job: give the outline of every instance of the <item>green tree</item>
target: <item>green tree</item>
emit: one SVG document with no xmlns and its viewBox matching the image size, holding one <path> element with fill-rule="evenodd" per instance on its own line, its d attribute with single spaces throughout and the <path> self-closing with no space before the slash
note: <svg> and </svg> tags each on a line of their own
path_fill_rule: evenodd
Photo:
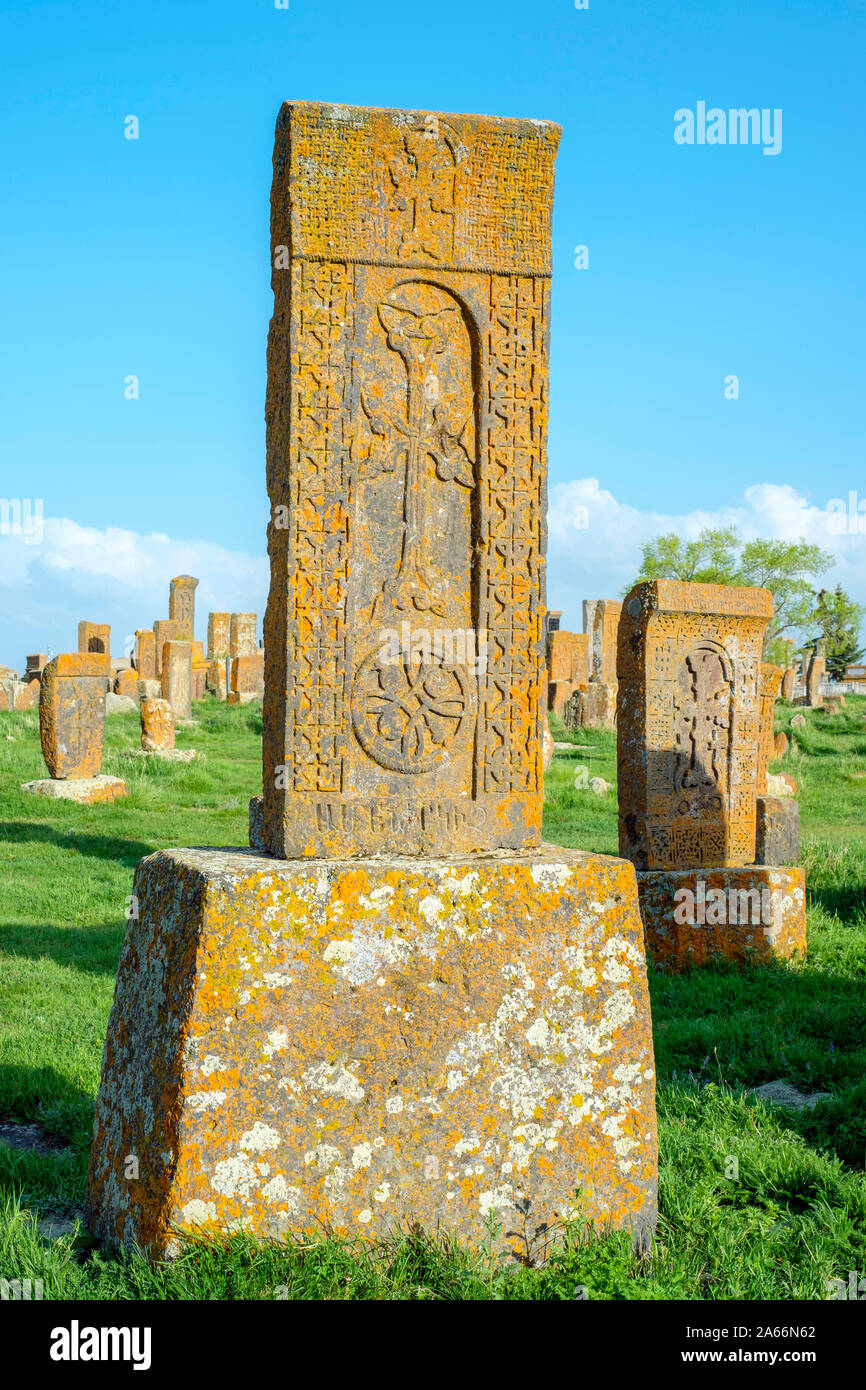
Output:
<svg viewBox="0 0 866 1390">
<path fill-rule="evenodd" d="M 855 603 L 839 585 L 831 592 L 820 590 L 810 619 L 819 626 L 819 634 L 808 644 L 813 650 L 818 640 L 824 638 L 827 670 L 834 680 L 842 680 L 848 665 L 859 662 L 865 653 L 859 645 L 859 635 L 866 611 L 863 606 Z"/>
<path fill-rule="evenodd" d="M 814 620 L 815 593 L 814 580 L 832 565 L 834 556 L 801 539 L 795 542 L 761 539 L 743 542 L 735 528 L 705 528 L 695 540 L 686 542 L 676 533 L 666 533 L 642 545 L 640 572 L 636 581 L 669 578 L 692 582 L 765 587 L 773 594 L 774 616 L 767 630 L 765 650 L 777 651 L 783 634 L 809 627 Z"/>
</svg>

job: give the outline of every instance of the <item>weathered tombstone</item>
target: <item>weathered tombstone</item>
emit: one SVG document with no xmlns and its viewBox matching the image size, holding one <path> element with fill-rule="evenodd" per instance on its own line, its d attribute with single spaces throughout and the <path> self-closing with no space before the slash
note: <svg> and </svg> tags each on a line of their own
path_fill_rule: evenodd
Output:
<svg viewBox="0 0 866 1390">
<path fill-rule="evenodd" d="M 762 662 L 759 676 L 760 722 L 756 784 L 756 834 L 755 863 L 763 865 L 795 865 L 800 860 L 800 819 L 798 802 L 792 798 L 781 798 L 768 794 L 768 767 L 771 756 L 775 756 L 774 711 L 783 675 L 781 667 Z"/>
<path fill-rule="evenodd" d="M 255 655 L 258 650 L 257 633 L 257 615 L 253 613 L 231 613 L 230 618 L 230 631 L 228 655 L 233 658 L 238 657 Z"/>
<path fill-rule="evenodd" d="M 617 859 L 540 845 L 545 471 L 551 195 L 558 130 L 547 123 L 299 104 L 282 108 L 274 165 L 274 306 L 269 357 L 269 466 L 272 578 L 267 620 L 264 839 L 282 858 L 220 848 L 160 852 L 141 861 L 106 1046 L 89 1180 L 88 1221 L 100 1236 L 157 1252 L 172 1248 L 175 1225 L 285 1238 L 326 1225 L 337 1234 L 374 1238 L 410 1220 L 478 1242 L 496 1220 L 495 1249 L 539 1261 L 581 1192 L 580 1215 L 601 1227 L 631 1227 L 642 1244 L 654 1220 L 656 1157 L 652 1041 L 634 868 Z M 439 650 L 414 634 L 485 627 L 486 666 Z M 136 1154 L 143 1181 L 128 1181 L 127 1155 Z M 401 622 L 410 623 L 410 647 L 401 651 Z"/>
<path fill-rule="evenodd" d="M 137 701 L 138 697 L 138 691 L 139 673 L 135 670 L 130 668 L 119 671 L 114 680 L 114 693 L 119 696 L 132 698 Z"/>
<path fill-rule="evenodd" d="M 191 718 L 192 682 L 192 650 L 190 641 L 167 641 L 162 648 L 162 688 L 163 698 L 169 703 L 176 719 L 183 719 L 187 720 Z"/>
<path fill-rule="evenodd" d="M 820 640 L 810 654 L 806 676 L 806 691 L 805 702 L 807 706 L 814 707 L 820 706 L 823 702 L 821 686 L 826 676 L 825 643 Z"/>
<path fill-rule="evenodd" d="M 593 680 L 608 685 L 616 685 L 617 635 L 622 602 L 609 600 L 599 600 L 594 603 L 591 639 L 591 664 L 590 675 Z"/>
<path fill-rule="evenodd" d="M 226 668 L 226 661 L 221 658 L 211 661 L 208 665 L 206 684 L 206 689 L 218 699 L 222 701 L 227 701 L 228 687 Z"/>
<path fill-rule="evenodd" d="M 264 691 L 264 659 L 262 654 L 233 658 L 231 662 L 230 690 L 228 696 L 228 703 L 232 705 L 249 703 L 261 699 Z"/>
<path fill-rule="evenodd" d="M 787 735 L 782 730 L 775 735 L 773 749 L 773 759 L 778 760 L 783 759 L 788 750 L 789 742 Z"/>
<path fill-rule="evenodd" d="M 199 583 L 199 579 L 186 575 L 174 577 L 170 582 L 169 619 L 176 623 L 176 640 L 194 641 L 195 597 L 195 591 Z"/>
<path fill-rule="evenodd" d="M 615 684 L 590 681 L 586 687 L 575 690 L 566 703 L 563 713 L 563 720 L 566 726 L 571 729 L 615 728 L 616 724 L 617 702 L 617 688 Z"/>
<path fill-rule="evenodd" d="M 110 656 L 110 625 L 93 623 L 82 620 L 78 626 L 78 650 L 80 654 L 97 654 Z"/>
<path fill-rule="evenodd" d="M 193 658 L 191 671 L 192 689 L 192 700 L 201 700 L 205 698 L 207 691 L 207 678 L 210 667 L 207 661 Z"/>
<path fill-rule="evenodd" d="M 586 687 L 589 679 L 589 639 L 587 634 L 570 632 L 557 628 L 551 631 L 548 627 L 547 642 L 548 691 L 548 709 L 562 718 L 567 703 L 575 690 Z"/>
<path fill-rule="evenodd" d="M 782 669 L 770 663 L 761 663 L 758 686 L 760 711 L 759 720 L 758 758 L 756 781 L 756 790 L 759 795 L 766 793 L 768 764 L 772 755 L 774 739 L 774 713 L 783 674 Z"/>
<path fill-rule="evenodd" d="M 147 752 L 163 752 L 173 750 L 175 746 L 175 720 L 171 705 L 167 699 L 142 699 L 140 710 L 141 724 L 141 748 Z"/>
<path fill-rule="evenodd" d="M 788 667 L 785 671 L 783 676 L 781 688 L 781 694 L 782 698 L 791 703 L 794 697 L 794 689 L 796 681 L 796 670 L 792 667 Z"/>
<path fill-rule="evenodd" d="M 157 679 L 162 677 L 162 670 L 163 648 L 167 642 L 178 640 L 176 620 L 155 620 L 153 627 L 155 638 L 156 662 Z"/>
<path fill-rule="evenodd" d="M 24 784 L 22 789 L 37 794 L 89 803 L 110 800 L 127 794 L 123 780 L 101 775 L 105 722 L 105 702 L 111 679 L 110 657 L 106 654 L 61 654 L 48 663 L 43 672 L 39 704 L 41 746 L 50 777 Z"/>
<path fill-rule="evenodd" d="M 136 630 L 135 667 L 140 680 L 152 680 L 158 678 L 158 669 L 156 635 L 154 630 L 146 629 Z"/>
<path fill-rule="evenodd" d="M 207 658 L 211 661 L 228 657 L 230 650 L 230 636 L 231 614 L 222 612 L 210 612 L 208 620 Z"/>
<path fill-rule="evenodd" d="M 739 962 L 749 957 L 788 956 L 805 948 L 805 883 L 802 869 L 756 866 L 756 803 L 760 763 L 762 644 L 773 601 L 767 590 L 659 581 L 639 583 L 625 599 L 618 636 L 618 762 L 620 851 L 635 863 L 647 941 L 660 964 L 675 968 L 719 954 Z"/>
</svg>

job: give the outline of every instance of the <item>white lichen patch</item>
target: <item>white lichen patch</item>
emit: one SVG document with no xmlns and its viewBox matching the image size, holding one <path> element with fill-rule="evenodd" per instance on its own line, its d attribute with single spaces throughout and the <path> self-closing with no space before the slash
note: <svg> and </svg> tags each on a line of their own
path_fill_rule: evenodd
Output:
<svg viewBox="0 0 866 1390">
<path fill-rule="evenodd" d="M 357 1213 L 357 1219 L 360 1224 L 368 1224 L 372 1219 L 372 1209 L 366 1208 Z"/>
<path fill-rule="evenodd" d="M 243 1134 L 239 1142 L 242 1149 L 251 1152 L 266 1152 L 271 1151 L 277 1147 L 280 1141 L 280 1136 L 277 1130 L 257 1120 L 251 1129 Z"/>
<path fill-rule="evenodd" d="M 224 1069 L 224 1064 L 220 1058 L 213 1054 L 206 1054 L 200 1065 L 200 1071 L 203 1076 L 208 1076 Z"/>
<path fill-rule="evenodd" d="M 294 983 L 294 977 L 285 973 L 275 971 L 270 972 L 265 972 L 262 978 L 265 986 L 269 989 L 287 988 Z"/>
<path fill-rule="evenodd" d="M 572 876 L 572 869 L 565 863 L 556 863 L 540 864 L 536 863 L 532 865 L 531 874 L 534 883 L 546 891 L 561 890 L 568 884 Z"/>
<path fill-rule="evenodd" d="M 289 1044 L 289 1037 L 288 1032 L 284 1029 L 275 1029 L 268 1033 L 263 1045 L 263 1050 L 266 1056 L 270 1058 L 276 1053 L 285 1051 Z"/>
<path fill-rule="evenodd" d="M 493 1210 L 506 1210 L 512 1206 L 514 1188 L 509 1184 L 503 1184 L 496 1188 L 483 1192 L 479 1196 L 479 1209 L 482 1217 L 487 1217 Z"/>
<path fill-rule="evenodd" d="M 353 1147 L 351 1160 L 353 1168 L 360 1170 L 369 1167 L 372 1160 L 372 1144 L 365 1141 Z"/>
<path fill-rule="evenodd" d="M 217 1217 L 217 1209 L 215 1203 L 198 1199 L 192 1199 L 181 1209 L 182 1223 L 191 1226 L 201 1225 L 209 1221 L 215 1221 Z"/>
<path fill-rule="evenodd" d="M 380 1184 L 373 1192 L 374 1200 L 380 1203 L 386 1202 L 391 1194 L 391 1185 L 386 1181 Z"/>
<path fill-rule="evenodd" d="M 288 1185 L 285 1178 L 282 1174 L 278 1174 L 269 1181 L 261 1190 L 261 1196 L 268 1202 L 285 1204 L 289 1215 L 293 1215 L 298 1213 L 302 1196 L 302 1192 L 300 1188 Z"/>
<path fill-rule="evenodd" d="M 403 1096 L 399 1096 L 389 1097 L 386 1101 L 386 1111 L 390 1114 L 398 1114 L 402 1112 L 404 1108 L 404 1103 Z"/>
<path fill-rule="evenodd" d="M 365 1092 L 357 1078 L 348 1068 L 338 1064 L 320 1063 L 306 1070 L 303 1076 L 304 1084 L 309 1088 L 315 1090 L 324 1095 L 337 1096 L 355 1105 L 364 1099 Z"/>
<path fill-rule="evenodd" d="M 546 1048 L 548 1042 L 549 1032 L 549 1026 L 546 1018 L 542 1015 L 526 1030 L 525 1037 L 530 1044 L 541 1048 Z"/>
<path fill-rule="evenodd" d="M 304 1154 L 304 1163 L 308 1166 L 315 1166 L 321 1171 L 327 1171 L 343 1157 L 339 1149 L 331 1145 L 325 1144 L 320 1144 Z"/>
<path fill-rule="evenodd" d="M 418 904 L 419 911 L 431 928 L 436 925 L 445 912 L 445 908 L 440 898 L 431 894 L 424 897 Z"/>
<path fill-rule="evenodd" d="M 351 939 L 336 940 L 329 943 L 323 954 L 323 960 L 329 963 L 343 964 L 349 961 L 354 953 L 354 944 Z"/>
<path fill-rule="evenodd" d="M 227 1091 L 198 1091 L 189 1094 L 187 1101 L 190 1108 L 197 1113 L 203 1113 L 209 1110 L 216 1110 L 224 1103 L 227 1097 Z"/>
<path fill-rule="evenodd" d="M 452 1069 L 448 1071 L 446 1080 L 448 1090 L 453 1091 L 463 1086 L 466 1082 L 466 1078 L 463 1072 L 458 1069 Z"/>
<path fill-rule="evenodd" d="M 211 1183 L 212 1187 L 218 1192 L 227 1197 L 248 1197 L 254 1185 L 258 1186 L 258 1177 L 255 1167 L 242 1153 L 216 1163 Z"/>
</svg>

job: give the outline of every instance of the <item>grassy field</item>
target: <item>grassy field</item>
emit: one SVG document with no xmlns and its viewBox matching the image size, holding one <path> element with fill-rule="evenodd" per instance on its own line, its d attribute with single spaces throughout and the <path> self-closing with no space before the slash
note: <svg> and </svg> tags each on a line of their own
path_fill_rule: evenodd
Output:
<svg viewBox="0 0 866 1390">
<path fill-rule="evenodd" d="M 44 775 L 36 713 L 0 715 L 0 1120 L 40 1126 L 39 1150 L 0 1143 L 0 1279 L 42 1279 L 44 1298 L 573 1299 L 581 1289 L 590 1299 L 823 1299 L 828 1280 L 866 1269 L 866 699 L 852 699 L 836 716 L 808 710 L 805 729 L 790 731 L 791 707 L 777 705 L 777 725 L 793 742 L 784 766 L 799 779 L 809 905 L 809 954 L 805 963 L 739 970 L 719 965 L 671 979 L 650 971 L 657 1066 L 661 1157 L 659 1230 L 650 1256 L 637 1258 L 622 1235 L 564 1244 L 544 1270 L 502 1268 L 486 1249 L 466 1251 L 412 1232 L 370 1249 L 324 1239 L 285 1249 L 237 1238 L 227 1242 L 191 1242 L 170 1266 L 106 1258 L 74 1223 L 83 1201 L 93 1105 L 134 867 L 143 854 L 176 845 L 237 845 L 247 843 L 247 802 L 261 782 L 261 717 L 257 708 L 229 709 L 209 700 L 194 707 L 198 728 L 179 731 L 178 746 L 195 746 L 203 757 L 187 766 L 126 757 L 138 744 L 138 716 L 109 717 L 104 771 L 126 778 L 131 795 L 114 805 L 85 807 L 23 795 L 19 783 Z M 548 774 L 545 836 L 554 843 L 609 853 L 617 852 L 616 790 L 600 798 L 580 785 L 599 775 L 615 786 L 615 736 L 605 732 L 569 736 L 571 747 L 559 751 Z M 810 1110 L 768 1108 L 747 1090 L 777 1078 L 830 1096 Z"/>
</svg>

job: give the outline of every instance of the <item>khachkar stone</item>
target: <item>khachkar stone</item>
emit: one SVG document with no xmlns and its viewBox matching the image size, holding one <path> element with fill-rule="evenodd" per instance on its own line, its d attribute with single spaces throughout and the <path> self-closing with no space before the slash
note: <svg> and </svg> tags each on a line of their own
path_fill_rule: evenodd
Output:
<svg viewBox="0 0 866 1390">
<path fill-rule="evenodd" d="M 108 654 L 60 654 L 43 669 L 39 704 L 42 753 L 51 778 L 25 783 L 22 789 L 36 794 L 88 803 L 115 799 L 127 793 L 123 780 L 102 775 L 101 771 L 105 724 L 106 695 L 111 685 L 111 663 Z"/>
<path fill-rule="evenodd" d="M 156 674 L 158 679 L 162 677 L 163 650 L 166 643 L 178 640 L 176 620 L 170 619 L 163 619 L 154 621 L 155 646 L 156 650 Z"/>
<path fill-rule="evenodd" d="M 817 707 L 823 704 L 823 695 L 821 691 L 821 686 L 826 677 L 825 644 L 823 640 L 818 642 L 810 654 L 805 679 L 806 689 L 805 702 L 807 706 Z"/>
<path fill-rule="evenodd" d="M 493 1217 L 497 1249 L 541 1260 L 580 1190 L 581 1218 L 646 1236 L 655 1219 L 656 1137 L 650 1016 L 634 869 L 626 861 L 538 845 L 544 681 L 542 564 L 550 202 L 558 130 L 549 124 L 303 105 L 283 108 L 278 125 L 274 193 L 275 267 L 290 243 L 289 270 L 276 270 L 269 406 L 272 582 L 266 631 L 266 785 L 286 787 L 249 826 L 281 856 L 220 849 L 163 851 L 141 862 L 108 1033 L 89 1185 L 89 1222 L 99 1235 L 159 1252 L 175 1241 L 174 1225 L 286 1238 L 321 1229 L 377 1240 L 407 1221 L 482 1242 Z M 431 630 L 486 632 L 484 661 L 424 643 Z M 142 1182 L 128 1182 L 128 1154 L 137 1154 Z"/>
<path fill-rule="evenodd" d="M 785 670 L 782 681 L 781 688 L 781 694 L 784 699 L 789 702 L 793 701 L 794 695 L 794 689 L 796 681 L 796 671 L 792 666 Z"/>
<path fill-rule="evenodd" d="M 230 689 L 227 702 L 231 705 L 245 704 L 262 699 L 264 687 L 264 659 L 261 653 L 254 655 L 233 658 L 231 662 L 231 672 Z"/>
<path fill-rule="evenodd" d="M 720 954 L 738 961 L 748 957 L 787 956 L 805 949 L 805 891 L 803 869 L 756 866 L 756 801 L 759 788 L 762 705 L 775 698 L 777 668 L 764 669 L 761 658 L 764 635 L 772 613 L 772 597 L 767 590 L 661 581 L 639 583 L 625 599 L 618 634 L 618 763 L 620 852 L 635 863 L 647 941 L 660 963 L 676 967 Z"/>
<path fill-rule="evenodd" d="M 224 659 L 229 656 L 230 646 L 231 614 L 222 612 L 210 612 L 208 618 L 207 657 L 210 662 L 219 659 Z"/>
<path fill-rule="evenodd" d="M 176 623 L 176 640 L 194 640 L 195 591 L 199 583 L 199 579 L 186 575 L 174 577 L 170 582 L 169 619 Z"/>
<path fill-rule="evenodd" d="M 591 650 L 590 655 L 590 679 L 609 685 L 616 684 L 617 640 L 618 627 L 622 606 L 622 602 L 609 600 L 597 600 L 593 606 L 592 629 L 590 637 Z"/>
<path fill-rule="evenodd" d="M 135 668 L 140 680 L 156 680 L 158 673 L 156 637 L 154 630 L 142 629 L 135 632 Z"/>
<path fill-rule="evenodd" d="M 78 624 L 78 653 L 83 654 L 96 654 L 110 656 L 110 625 L 93 623 L 83 620 Z"/>
<path fill-rule="evenodd" d="M 257 613 L 231 613 L 230 618 L 230 630 L 228 655 L 233 658 L 255 655 L 258 651 L 257 630 Z"/>
<path fill-rule="evenodd" d="M 164 699 L 143 699 L 140 708 L 141 730 L 141 748 L 147 752 L 163 752 L 173 750 L 175 746 L 175 719 L 170 703 Z"/>
<path fill-rule="evenodd" d="M 264 816 L 267 849 L 280 856 L 362 854 L 393 849 L 434 854 L 539 844 L 542 790 L 543 588 L 551 199 L 558 130 L 548 123 L 356 109 L 301 103 L 284 106 L 277 133 L 272 209 L 274 314 L 269 344 L 268 425 L 271 586 L 265 625 Z"/>
<path fill-rule="evenodd" d="M 801 850 L 799 804 L 794 797 L 779 798 L 768 795 L 767 784 L 768 765 L 775 752 L 774 711 L 783 677 L 783 668 L 764 662 L 761 667 L 759 686 L 761 704 L 757 775 L 756 780 L 756 839 L 755 862 L 762 865 L 793 865 L 799 862 Z"/>
<path fill-rule="evenodd" d="M 163 697 L 169 704 L 176 719 L 191 719 L 192 681 L 192 646 L 190 641 L 167 641 L 163 648 L 162 671 L 162 687 Z"/>
<path fill-rule="evenodd" d="M 547 633 L 548 709 L 562 718 L 569 699 L 577 689 L 586 688 L 589 678 L 589 639 L 586 633 L 572 633 L 558 628 Z"/>
</svg>

